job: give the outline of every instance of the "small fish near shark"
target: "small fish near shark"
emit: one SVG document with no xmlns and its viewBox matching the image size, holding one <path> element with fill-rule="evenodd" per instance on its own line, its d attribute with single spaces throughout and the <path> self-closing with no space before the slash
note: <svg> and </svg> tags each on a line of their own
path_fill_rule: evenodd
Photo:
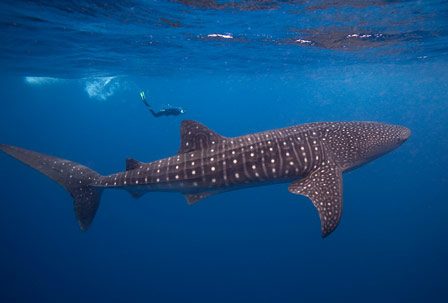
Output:
<svg viewBox="0 0 448 303">
<path fill-rule="evenodd" d="M 98 208 L 103 189 L 125 189 L 137 198 L 150 191 L 182 192 L 190 205 L 215 193 L 253 186 L 265 185 L 271 183 L 290 182 L 288 189 L 291 193 L 308 197 L 312 202 L 318 211 L 321 223 L 321 232 L 323 237 L 329 235 L 337 226 L 340 220 L 342 211 L 342 173 L 368 162 L 396 148 L 408 139 L 411 133 L 409 129 L 405 127 L 374 122 L 322 122 L 305 124 L 251 134 L 238 137 L 225 137 L 194 121 L 188 120 L 181 123 L 181 143 L 179 151 L 176 155 L 149 163 L 145 163 L 132 159 L 126 159 L 126 171 L 104 176 L 81 164 L 8 145 L 0 145 L 0 150 L 41 172 L 61 185 L 70 193 L 74 200 L 74 209 L 81 229 L 86 230 L 92 222 Z"/>
</svg>

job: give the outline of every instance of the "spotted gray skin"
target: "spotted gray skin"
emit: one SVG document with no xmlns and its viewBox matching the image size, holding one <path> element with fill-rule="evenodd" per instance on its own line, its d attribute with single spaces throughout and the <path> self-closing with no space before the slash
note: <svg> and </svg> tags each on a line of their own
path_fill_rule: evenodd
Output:
<svg viewBox="0 0 448 303">
<path fill-rule="evenodd" d="M 65 187 L 71 194 L 74 199 L 74 207 L 81 229 L 86 230 L 91 223 L 98 207 L 102 190 L 106 188 L 126 189 L 136 198 L 149 191 L 169 191 L 183 193 L 190 205 L 212 194 L 244 187 L 261 185 L 277 182 L 290 182 L 289 192 L 308 197 L 316 207 L 320 216 L 322 236 L 326 236 L 334 230 L 339 222 L 342 210 L 342 173 L 359 166 L 394 149 L 407 140 L 410 135 L 410 130 L 404 127 L 373 122 L 330 122 L 312 123 L 273 130 L 232 138 L 224 137 L 195 121 L 183 121 L 181 128 L 181 147 L 177 155 L 148 163 L 143 163 L 130 158 L 126 162 L 126 171 L 107 176 L 103 176 L 80 164 L 7 145 L 0 145 L 0 149 L 6 153 L 43 173 Z"/>
</svg>

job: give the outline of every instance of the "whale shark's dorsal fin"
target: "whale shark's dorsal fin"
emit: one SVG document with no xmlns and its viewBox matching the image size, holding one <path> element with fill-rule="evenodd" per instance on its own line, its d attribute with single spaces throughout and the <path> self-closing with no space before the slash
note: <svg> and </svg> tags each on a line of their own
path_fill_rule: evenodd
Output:
<svg viewBox="0 0 448 303">
<path fill-rule="evenodd" d="M 128 158 L 127 160 L 126 158 L 126 171 L 135 169 L 141 166 L 143 163 L 139 161 L 132 158 Z"/>
<path fill-rule="evenodd" d="M 342 171 L 337 165 L 327 162 L 328 163 L 323 163 L 306 177 L 292 183 L 288 188 L 291 193 L 303 195 L 307 197 L 311 200 L 318 211 L 321 222 L 321 227 L 322 237 L 325 237 L 331 233 L 337 226 L 341 217 L 342 205 Z"/>
<path fill-rule="evenodd" d="M 191 120 L 183 120 L 181 126 L 181 145 L 178 153 L 184 153 L 192 151 L 210 147 L 215 144 L 226 138 L 211 130 L 207 127 L 195 121 Z"/>
</svg>

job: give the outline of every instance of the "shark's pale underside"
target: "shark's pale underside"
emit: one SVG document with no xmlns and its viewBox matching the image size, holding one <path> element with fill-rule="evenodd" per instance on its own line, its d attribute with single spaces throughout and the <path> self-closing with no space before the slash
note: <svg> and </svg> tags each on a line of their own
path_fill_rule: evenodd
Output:
<svg viewBox="0 0 448 303">
<path fill-rule="evenodd" d="M 339 222 L 342 210 L 342 173 L 372 160 L 396 148 L 410 137 L 410 130 L 406 127 L 372 122 L 321 122 L 295 126 L 236 137 L 224 137 L 195 121 L 183 121 L 181 127 L 181 146 L 177 155 L 146 164 L 129 158 L 126 162 L 126 171 L 106 176 L 101 175 L 81 164 L 8 145 L 0 145 L 2 151 L 43 173 L 63 186 L 72 195 L 77 219 L 82 230 L 86 230 L 91 223 L 98 208 L 102 191 L 107 188 L 126 189 L 136 198 L 149 191 L 164 191 L 179 192 L 185 195 L 188 202 L 192 204 L 212 194 L 244 187 L 263 185 L 276 182 L 290 182 L 288 190 L 292 193 L 306 196 L 312 201 L 320 216 L 322 236 L 326 236 L 334 230 Z"/>
</svg>

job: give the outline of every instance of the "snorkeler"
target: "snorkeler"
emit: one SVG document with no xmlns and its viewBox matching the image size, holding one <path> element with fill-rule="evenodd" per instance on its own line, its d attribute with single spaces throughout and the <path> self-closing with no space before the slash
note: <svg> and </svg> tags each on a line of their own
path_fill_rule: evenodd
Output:
<svg viewBox="0 0 448 303">
<path fill-rule="evenodd" d="M 169 106 L 158 111 L 157 112 L 153 110 L 151 106 L 147 101 L 144 91 L 141 91 L 140 94 L 141 99 L 144 104 L 148 109 L 154 117 L 167 116 L 177 116 L 185 113 L 185 110 L 179 107 L 171 107 Z"/>
</svg>

